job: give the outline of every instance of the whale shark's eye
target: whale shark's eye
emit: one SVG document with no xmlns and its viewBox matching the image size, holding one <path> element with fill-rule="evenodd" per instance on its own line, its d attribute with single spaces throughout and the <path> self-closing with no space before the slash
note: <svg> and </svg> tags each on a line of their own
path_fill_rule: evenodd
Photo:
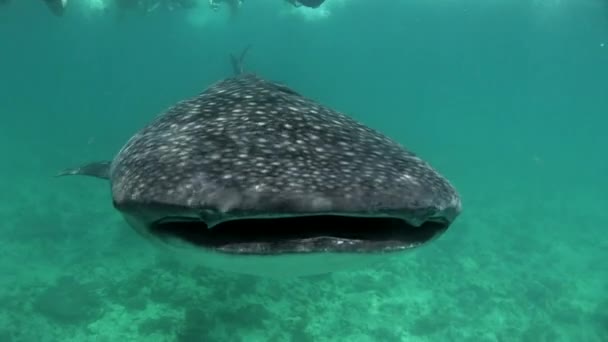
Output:
<svg viewBox="0 0 608 342">
<path fill-rule="evenodd" d="M 330 215 L 321 215 L 317 216 L 301 216 L 274 218 L 251 218 L 228 220 L 209 228 L 204 222 L 196 220 L 188 220 L 168 218 L 157 222 L 149 227 L 151 233 L 162 238 L 176 238 L 197 246 L 230 252 L 270 254 L 284 252 L 347 251 L 356 252 L 394 250 L 418 246 L 430 240 L 447 229 L 447 224 L 442 222 L 426 222 L 419 226 L 414 226 L 399 218 L 383 217 L 361 217 Z"/>
</svg>

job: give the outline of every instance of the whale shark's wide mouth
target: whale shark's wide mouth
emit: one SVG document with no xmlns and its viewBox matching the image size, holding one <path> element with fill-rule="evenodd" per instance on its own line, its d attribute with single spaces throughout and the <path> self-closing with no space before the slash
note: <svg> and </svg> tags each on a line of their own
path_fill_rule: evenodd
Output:
<svg viewBox="0 0 608 342">
<path fill-rule="evenodd" d="M 433 239 L 445 231 L 450 224 L 444 220 L 427 221 L 417 227 L 400 218 L 388 217 L 360 217 L 333 215 L 319 215 L 315 216 L 269 218 L 255 218 L 235 219 L 222 222 L 210 228 L 202 221 L 184 218 L 166 218 L 158 221 L 148 227 L 150 233 L 163 239 L 175 238 L 196 246 L 234 254 L 271 254 L 325 252 L 386 252 L 407 249 L 419 246 Z"/>
</svg>

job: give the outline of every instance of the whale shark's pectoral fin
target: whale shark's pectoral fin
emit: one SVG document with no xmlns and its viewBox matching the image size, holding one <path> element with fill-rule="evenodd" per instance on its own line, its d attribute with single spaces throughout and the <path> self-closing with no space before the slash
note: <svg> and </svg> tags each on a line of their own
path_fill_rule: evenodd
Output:
<svg viewBox="0 0 608 342">
<path fill-rule="evenodd" d="M 57 177 L 61 176 L 74 175 L 81 175 L 94 177 L 104 179 L 109 179 L 110 161 L 101 161 L 97 162 L 92 162 L 76 168 L 71 168 L 63 170 L 56 175 Z"/>
</svg>

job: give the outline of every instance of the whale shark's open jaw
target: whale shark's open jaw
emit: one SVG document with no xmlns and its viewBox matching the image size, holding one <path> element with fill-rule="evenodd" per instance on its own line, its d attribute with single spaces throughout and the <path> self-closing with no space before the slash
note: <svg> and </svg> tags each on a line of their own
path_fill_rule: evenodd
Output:
<svg viewBox="0 0 608 342">
<path fill-rule="evenodd" d="M 177 239 L 200 248 L 210 249 L 231 254 L 247 254 L 270 255 L 294 253 L 336 252 L 359 253 L 401 251 L 419 246 L 442 234 L 449 226 L 448 221 L 440 219 L 428 220 L 416 226 L 408 223 L 405 219 L 394 217 L 368 217 L 333 215 L 312 215 L 308 216 L 298 216 L 263 218 L 243 218 L 228 220 L 210 227 L 202 221 L 188 218 L 164 218 L 147 226 L 148 233 L 163 240 Z"/>
</svg>

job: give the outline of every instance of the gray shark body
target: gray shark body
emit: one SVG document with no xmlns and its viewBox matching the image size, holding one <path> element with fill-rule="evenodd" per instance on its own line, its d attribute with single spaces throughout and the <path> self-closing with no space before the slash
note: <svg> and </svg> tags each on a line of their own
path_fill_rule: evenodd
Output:
<svg viewBox="0 0 608 342">
<path fill-rule="evenodd" d="M 447 229 L 461 211 L 461 201 L 454 187 L 427 163 L 388 137 L 287 87 L 250 74 L 242 74 L 216 83 L 197 96 L 178 103 L 143 128 L 128 141 L 111 162 L 101 162 L 63 171 L 60 175 L 86 175 L 109 179 L 114 206 L 139 233 L 188 253 L 188 259 L 199 259 L 209 266 L 238 272 L 258 274 L 310 274 L 328 272 L 364 263 L 369 260 L 420 246 L 434 239 Z"/>
</svg>

